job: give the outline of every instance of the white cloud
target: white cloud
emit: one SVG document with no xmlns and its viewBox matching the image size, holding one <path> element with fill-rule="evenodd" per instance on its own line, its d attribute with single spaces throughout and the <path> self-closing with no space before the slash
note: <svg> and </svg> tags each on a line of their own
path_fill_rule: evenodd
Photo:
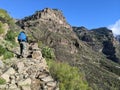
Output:
<svg viewBox="0 0 120 90">
<path fill-rule="evenodd" d="M 120 18 L 119 20 L 115 22 L 116 23 L 109 26 L 107 27 L 110 29 L 111 29 L 114 35 L 120 35 Z"/>
</svg>

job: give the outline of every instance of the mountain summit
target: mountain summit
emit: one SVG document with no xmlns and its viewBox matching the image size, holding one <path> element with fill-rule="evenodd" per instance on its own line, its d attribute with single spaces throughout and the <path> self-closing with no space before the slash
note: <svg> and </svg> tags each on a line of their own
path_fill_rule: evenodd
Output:
<svg viewBox="0 0 120 90">
<path fill-rule="evenodd" d="M 22 24 L 25 22 L 23 21 L 28 21 L 29 20 L 30 21 L 31 20 L 36 22 L 36 24 L 40 22 L 40 21 L 46 23 L 47 25 L 47 23 L 55 25 L 53 27 L 57 25 L 67 28 L 71 28 L 71 26 L 66 22 L 65 18 L 60 10 L 56 9 L 44 8 L 46 9 L 44 9 L 40 11 L 36 11 L 35 14 L 32 15 L 28 17 L 26 17 L 23 19 L 17 22 L 20 22 Z M 24 24 L 27 25 L 29 26 L 30 23 L 28 22 Z"/>
</svg>

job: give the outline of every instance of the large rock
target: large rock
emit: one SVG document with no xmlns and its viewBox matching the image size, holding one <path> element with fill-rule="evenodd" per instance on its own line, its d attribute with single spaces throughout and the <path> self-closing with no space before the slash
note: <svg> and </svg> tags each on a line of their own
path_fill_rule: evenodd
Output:
<svg viewBox="0 0 120 90">
<path fill-rule="evenodd" d="M 15 74 L 15 71 L 12 67 L 8 69 L 5 73 L 6 74 L 11 75 Z"/>
<path fill-rule="evenodd" d="M 50 76 L 46 77 L 45 77 L 41 79 L 42 81 L 46 82 L 50 82 L 54 81 L 52 77 Z"/>
<path fill-rule="evenodd" d="M 56 82 L 49 82 L 48 81 L 47 86 L 52 87 L 56 87 Z"/>
<path fill-rule="evenodd" d="M 33 51 L 32 58 L 37 60 L 41 60 L 42 56 L 41 52 L 39 51 Z"/>
<path fill-rule="evenodd" d="M 32 90 L 30 86 L 28 85 L 24 86 L 21 86 L 21 90 Z"/>
<path fill-rule="evenodd" d="M 19 89 L 18 88 L 15 84 L 11 84 L 9 87 L 9 90 L 21 90 Z"/>
<path fill-rule="evenodd" d="M 6 82 L 9 82 L 10 80 L 10 75 L 11 75 L 15 74 L 15 70 L 13 68 L 9 68 L 3 75 L 0 76 L 6 80 Z"/>
<path fill-rule="evenodd" d="M 2 60 L 0 60 L 0 68 L 4 68 L 4 62 L 3 64 Z"/>
<path fill-rule="evenodd" d="M 38 44 L 33 42 L 33 43 L 30 44 L 30 49 L 35 50 L 39 50 L 38 45 Z"/>
<path fill-rule="evenodd" d="M 29 77 L 28 79 L 19 81 L 18 84 L 18 86 L 22 86 L 31 85 L 31 79 Z"/>
<path fill-rule="evenodd" d="M 18 62 L 17 64 L 18 72 L 20 73 L 24 72 L 24 62 Z"/>
<path fill-rule="evenodd" d="M 6 82 L 9 82 L 10 81 L 9 77 L 10 77 L 8 74 L 4 73 L 5 74 L 1 75 L 2 78 L 6 80 Z"/>
<path fill-rule="evenodd" d="M 5 85 L 0 85 L 0 90 L 6 90 L 5 87 L 6 89 L 6 85 L 4 84 Z"/>
</svg>

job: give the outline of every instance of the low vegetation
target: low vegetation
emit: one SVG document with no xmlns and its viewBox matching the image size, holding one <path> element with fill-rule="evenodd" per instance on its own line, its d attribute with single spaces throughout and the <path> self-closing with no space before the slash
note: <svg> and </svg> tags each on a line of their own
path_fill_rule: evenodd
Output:
<svg viewBox="0 0 120 90">
<path fill-rule="evenodd" d="M 4 48 L 1 44 L 0 47 L 0 56 L 4 55 L 3 56 L 3 59 L 6 59 L 14 57 L 14 54 L 10 52 L 8 52 L 6 48 Z"/>
<path fill-rule="evenodd" d="M 43 57 L 47 58 L 52 59 L 55 57 L 54 53 L 52 49 L 46 46 L 47 47 L 43 47 L 41 52 L 42 52 Z"/>
<path fill-rule="evenodd" d="M 17 37 L 17 33 L 12 31 L 13 30 L 9 30 L 6 35 L 5 37 L 5 41 L 6 40 L 10 42 L 15 45 L 15 37 Z"/>
<path fill-rule="evenodd" d="M 6 80 L 0 77 L 0 85 L 7 83 L 6 82 Z"/>
<path fill-rule="evenodd" d="M 53 76 L 54 79 L 58 81 L 60 86 L 59 85 L 60 89 L 61 90 L 92 90 L 88 85 L 86 81 L 83 73 L 81 73 L 77 67 L 73 67 L 66 63 L 62 63 L 54 61 L 53 58 L 55 57 L 54 53 L 51 48 L 47 47 L 45 47 L 42 49 L 42 53 L 43 57 L 44 57 L 48 60 L 47 61 L 49 68 L 50 71 L 52 76 Z"/>
<path fill-rule="evenodd" d="M 53 77 L 58 81 L 59 81 L 60 89 L 61 90 L 92 90 L 88 85 L 85 79 L 84 78 L 84 74 L 80 72 L 78 68 L 77 67 L 73 67 L 69 65 L 66 63 L 64 63 L 56 62 L 52 60 L 48 60 L 48 63 L 50 71 Z"/>
<path fill-rule="evenodd" d="M 3 21 L 1 22 L 11 24 L 12 20 L 12 19 L 7 12 L 8 11 L 6 11 L 2 9 L 0 9 L 0 21 Z"/>
<path fill-rule="evenodd" d="M 3 25 L 1 21 L 0 23 L 0 34 L 3 34 L 4 32 Z"/>
</svg>

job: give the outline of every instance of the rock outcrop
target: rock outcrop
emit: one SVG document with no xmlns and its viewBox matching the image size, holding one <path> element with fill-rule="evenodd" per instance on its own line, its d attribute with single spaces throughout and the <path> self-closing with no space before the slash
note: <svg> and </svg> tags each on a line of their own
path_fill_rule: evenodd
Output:
<svg viewBox="0 0 120 90">
<path fill-rule="evenodd" d="M 64 16 L 63 15 L 60 10 L 56 9 L 44 8 L 46 9 L 44 9 L 40 11 L 36 11 L 36 13 L 28 17 L 26 17 L 23 19 L 17 22 L 17 24 L 22 25 L 25 27 L 35 26 L 41 23 L 41 22 L 48 23 L 49 21 L 49 24 L 47 25 L 52 24 L 53 24 L 51 28 L 57 25 L 59 26 L 57 27 L 62 27 L 60 26 L 67 28 L 69 28 L 70 30 L 71 27 L 66 21 Z M 24 22 L 26 21 L 30 20 L 28 21 L 34 21 L 34 24 L 33 24 L 30 22 Z"/>
</svg>

